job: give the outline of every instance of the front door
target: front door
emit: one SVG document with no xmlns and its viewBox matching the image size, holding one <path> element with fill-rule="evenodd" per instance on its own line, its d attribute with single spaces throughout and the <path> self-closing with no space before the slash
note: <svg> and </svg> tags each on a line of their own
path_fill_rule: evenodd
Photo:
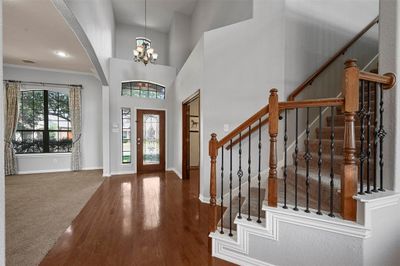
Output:
<svg viewBox="0 0 400 266">
<path fill-rule="evenodd" d="M 153 110 L 137 110 L 137 173 L 146 172 L 165 171 L 165 111 Z"/>
</svg>

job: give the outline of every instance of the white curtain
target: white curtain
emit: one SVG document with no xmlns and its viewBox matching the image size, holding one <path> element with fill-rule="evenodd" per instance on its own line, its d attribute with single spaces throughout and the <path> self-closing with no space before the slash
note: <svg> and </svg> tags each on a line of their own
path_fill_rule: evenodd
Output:
<svg viewBox="0 0 400 266">
<path fill-rule="evenodd" d="M 69 109 L 71 121 L 72 135 L 72 148 L 71 157 L 72 171 L 76 171 L 80 170 L 80 163 L 81 159 L 80 152 L 81 130 L 81 87 L 71 87 L 69 93 Z"/>
<path fill-rule="evenodd" d="M 17 82 L 10 82 L 6 83 L 5 112 L 5 122 L 4 139 L 5 145 L 4 149 L 5 167 L 5 175 L 15 175 L 17 170 L 17 166 L 16 162 L 15 151 L 13 145 L 13 141 L 15 136 L 15 132 L 17 127 L 18 117 L 18 104 L 21 84 Z"/>
</svg>

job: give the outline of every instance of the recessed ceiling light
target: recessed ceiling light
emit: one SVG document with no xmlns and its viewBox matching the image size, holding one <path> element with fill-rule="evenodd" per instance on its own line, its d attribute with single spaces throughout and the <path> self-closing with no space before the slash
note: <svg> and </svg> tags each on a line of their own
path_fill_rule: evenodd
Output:
<svg viewBox="0 0 400 266">
<path fill-rule="evenodd" d="M 33 61 L 24 59 L 23 61 L 22 59 L 22 62 L 30 64 L 34 64 L 36 62 Z"/>
<path fill-rule="evenodd" d="M 70 56 L 65 52 L 63 51 L 56 51 L 55 54 L 60 57 L 65 58 Z"/>
</svg>

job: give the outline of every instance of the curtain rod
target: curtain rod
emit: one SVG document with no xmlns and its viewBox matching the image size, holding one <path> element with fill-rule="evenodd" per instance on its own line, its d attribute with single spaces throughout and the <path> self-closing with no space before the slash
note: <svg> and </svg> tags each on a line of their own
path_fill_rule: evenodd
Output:
<svg viewBox="0 0 400 266">
<path fill-rule="evenodd" d="M 70 86 L 78 87 L 82 89 L 83 89 L 83 87 L 82 85 L 70 84 L 53 83 L 39 82 L 32 82 L 12 80 L 2 80 L 5 82 L 15 82 L 28 85 L 29 84 L 45 86 L 62 86 L 67 87 L 65 86 L 72 87 Z"/>
</svg>

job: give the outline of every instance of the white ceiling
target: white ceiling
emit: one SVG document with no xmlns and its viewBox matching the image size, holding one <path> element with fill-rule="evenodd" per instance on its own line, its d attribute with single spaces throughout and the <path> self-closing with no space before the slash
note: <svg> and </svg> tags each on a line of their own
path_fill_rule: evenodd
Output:
<svg viewBox="0 0 400 266">
<path fill-rule="evenodd" d="M 179 12 L 190 16 L 194 10 L 197 0 L 147 0 L 147 26 L 152 29 L 167 33 L 169 30 L 170 24 L 172 20 L 174 12 Z M 144 26 L 144 12 L 145 0 L 112 0 L 114 15 L 116 22 L 124 24 Z"/>
<path fill-rule="evenodd" d="M 92 73 L 93 66 L 85 51 L 78 40 L 75 35 L 55 8 L 50 0 L 3 0 L 3 25 L 4 29 L 3 46 L 3 59 L 5 64 L 12 64 L 64 70 Z M 55 54 L 55 51 L 64 51 L 70 56 L 66 58 L 61 58 Z M 24 63 L 21 60 L 30 60 L 35 62 L 34 64 Z"/>
</svg>

